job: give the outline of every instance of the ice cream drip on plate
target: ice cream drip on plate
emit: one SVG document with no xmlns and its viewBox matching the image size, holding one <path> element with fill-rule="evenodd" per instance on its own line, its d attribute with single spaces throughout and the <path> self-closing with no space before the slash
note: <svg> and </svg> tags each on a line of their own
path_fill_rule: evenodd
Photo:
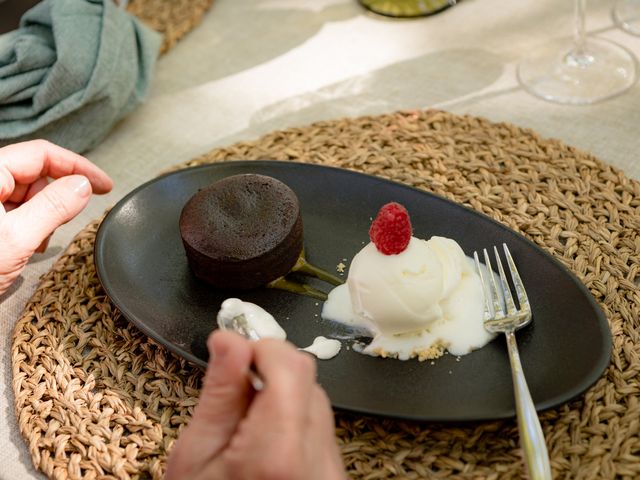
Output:
<svg viewBox="0 0 640 480">
<path fill-rule="evenodd" d="M 339 340 L 327 338 L 323 336 L 316 337 L 311 345 L 300 350 L 305 351 L 314 355 L 320 359 L 330 359 L 337 355 L 341 349 L 341 343 Z"/>
</svg>

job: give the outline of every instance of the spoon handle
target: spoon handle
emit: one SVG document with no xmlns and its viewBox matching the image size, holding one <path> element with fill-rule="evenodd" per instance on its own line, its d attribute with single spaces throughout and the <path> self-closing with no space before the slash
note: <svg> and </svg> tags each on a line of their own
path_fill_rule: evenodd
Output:
<svg viewBox="0 0 640 480">
<path fill-rule="evenodd" d="M 253 364 L 249 370 L 248 369 L 247 375 L 250 382 L 254 390 L 258 392 L 264 389 L 265 384 L 263 379 L 260 374 L 256 370 Z"/>
</svg>

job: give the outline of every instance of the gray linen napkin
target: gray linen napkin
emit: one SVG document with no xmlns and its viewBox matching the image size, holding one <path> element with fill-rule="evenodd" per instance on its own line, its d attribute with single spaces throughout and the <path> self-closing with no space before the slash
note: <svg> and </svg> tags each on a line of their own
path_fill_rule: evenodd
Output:
<svg viewBox="0 0 640 480">
<path fill-rule="evenodd" d="M 97 144 L 117 121 L 129 113 L 144 100 L 148 92 L 161 41 L 161 36 L 118 7 L 110 0 L 45 0 L 23 15 L 19 29 L 0 36 L 0 146 L 32 138 L 44 138 L 78 152 L 86 151 Z"/>
</svg>

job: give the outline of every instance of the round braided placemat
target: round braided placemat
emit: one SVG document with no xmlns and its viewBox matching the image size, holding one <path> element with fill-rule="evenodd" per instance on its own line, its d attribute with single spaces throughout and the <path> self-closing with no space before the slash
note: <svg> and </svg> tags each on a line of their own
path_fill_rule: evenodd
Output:
<svg viewBox="0 0 640 480">
<path fill-rule="evenodd" d="M 234 159 L 276 159 L 327 164 L 374 174 L 431 191 L 483 212 L 525 235 L 558 258 L 581 278 L 603 307 L 611 326 L 614 341 L 612 360 L 604 375 L 582 398 L 541 415 L 555 478 L 638 478 L 640 474 L 639 404 L 640 336 L 638 277 L 640 272 L 640 184 L 588 154 L 511 125 L 437 111 L 425 111 L 331 121 L 275 132 L 253 141 L 214 150 L 180 167 Z M 15 328 L 12 352 L 16 411 L 35 466 L 53 478 L 161 478 L 170 446 L 190 417 L 198 395 L 201 372 L 153 342 L 128 323 L 108 301 L 96 277 L 92 256 L 98 219 L 80 232 L 43 280 Z M 352 478 L 371 479 L 398 478 L 522 478 L 523 472 L 515 420 L 451 426 L 382 419 L 338 412 L 336 416 L 337 434 L 347 468 Z"/>
<path fill-rule="evenodd" d="M 203 16 L 210 7 L 214 0 L 128 0 L 127 10 L 153 29 L 163 34 L 163 42 L 161 48 L 161 53 L 165 53 L 169 49 L 186 34 L 199 24 Z"/>
</svg>

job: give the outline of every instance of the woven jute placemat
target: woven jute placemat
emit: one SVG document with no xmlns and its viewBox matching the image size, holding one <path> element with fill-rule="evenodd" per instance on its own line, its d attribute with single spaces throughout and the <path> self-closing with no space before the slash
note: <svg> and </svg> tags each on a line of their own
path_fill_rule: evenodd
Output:
<svg viewBox="0 0 640 480">
<path fill-rule="evenodd" d="M 337 166 L 377 175 L 427 190 L 474 208 L 517 230 L 557 257 L 583 281 L 602 306 L 611 325 L 614 344 L 611 362 L 603 376 L 583 397 L 541 415 L 555 478 L 636 478 L 640 477 L 640 385 L 640 296 L 637 285 L 640 269 L 640 184 L 584 152 L 508 124 L 436 111 L 420 111 L 324 122 L 272 133 L 252 142 L 244 142 L 212 151 L 180 167 L 237 159 L 270 159 L 306 162 Z M 121 316 L 107 299 L 96 277 L 92 254 L 98 219 L 82 230 L 44 278 L 16 326 L 12 350 L 13 384 L 20 429 L 28 444 L 35 466 L 53 478 L 161 478 L 172 443 L 189 421 L 198 394 L 202 372 L 148 339 Z M 362 479 L 407 478 L 520 478 L 524 475 L 515 420 L 453 426 L 383 419 L 338 412 L 336 432 L 350 476 Z"/>
<path fill-rule="evenodd" d="M 149 26 L 163 35 L 163 42 L 161 48 L 161 53 L 165 53 L 186 34 L 198 25 L 214 0 L 129 0 L 127 4 L 127 10 Z"/>
</svg>

